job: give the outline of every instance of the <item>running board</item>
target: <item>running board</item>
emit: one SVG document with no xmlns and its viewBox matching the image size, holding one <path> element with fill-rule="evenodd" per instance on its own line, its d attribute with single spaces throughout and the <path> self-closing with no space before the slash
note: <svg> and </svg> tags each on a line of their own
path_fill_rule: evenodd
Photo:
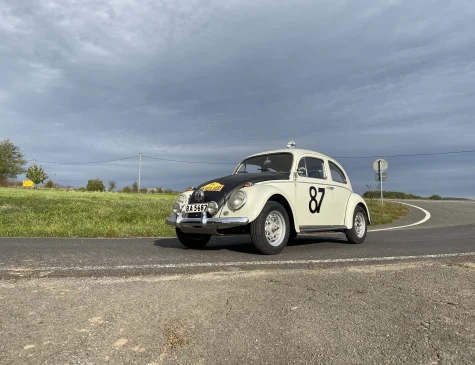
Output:
<svg viewBox="0 0 475 365">
<path fill-rule="evenodd" d="M 335 231 L 343 231 L 349 229 L 345 226 L 300 226 L 300 231 L 301 233 L 312 232 L 316 232 Z"/>
</svg>

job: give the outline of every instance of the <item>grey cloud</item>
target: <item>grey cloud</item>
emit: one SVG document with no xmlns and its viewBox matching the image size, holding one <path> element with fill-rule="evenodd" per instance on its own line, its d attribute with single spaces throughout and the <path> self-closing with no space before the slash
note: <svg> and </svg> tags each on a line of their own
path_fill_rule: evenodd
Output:
<svg viewBox="0 0 475 365">
<path fill-rule="evenodd" d="M 469 1 L 450 2 L 435 0 L 421 3 L 407 0 L 385 2 L 364 0 L 313 2 L 240 1 L 232 2 L 204 1 L 174 2 L 91 1 L 59 1 L 0 4 L 0 134 L 20 145 L 30 158 L 49 161 L 89 161 L 119 158 L 138 154 L 187 160 L 237 162 L 248 154 L 283 147 L 288 139 L 295 139 L 300 147 L 312 149 L 334 156 L 358 156 L 472 149 L 475 130 L 471 117 L 474 112 L 475 35 L 473 21 L 475 6 Z M 196 181 L 231 172 L 233 165 L 210 166 L 151 161 L 143 182 L 150 186 L 161 185 L 181 189 Z M 407 176 L 416 163 L 410 159 L 394 160 L 389 188 L 431 194 L 431 180 L 441 160 L 425 158 L 422 172 L 409 181 Z M 64 180 L 83 181 L 101 174 L 124 185 L 136 179 L 133 164 L 119 162 L 103 165 L 85 165 L 77 169 L 66 165 L 44 165 L 59 172 Z M 463 181 L 473 180 L 475 174 L 468 169 L 456 176 L 443 176 L 434 187 L 448 195 L 473 195 L 473 189 Z M 372 178 L 371 161 L 352 160 L 347 168 L 360 192 Z M 460 169 L 460 161 L 470 164 L 474 157 L 449 155 L 445 163 Z"/>
</svg>

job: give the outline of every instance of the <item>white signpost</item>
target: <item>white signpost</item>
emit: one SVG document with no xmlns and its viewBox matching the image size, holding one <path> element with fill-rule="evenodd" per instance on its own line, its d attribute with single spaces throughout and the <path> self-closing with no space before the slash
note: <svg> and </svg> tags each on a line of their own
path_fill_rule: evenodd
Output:
<svg viewBox="0 0 475 365">
<path fill-rule="evenodd" d="M 383 180 L 387 181 L 387 175 L 386 170 L 387 172 L 388 165 L 387 161 L 383 159 L 377 159 L 373 164 L 373 168 L 376 172 L 376 181 L 380 181 L 381 202 L 382 206 L 383 204 Z"/>
</svg>

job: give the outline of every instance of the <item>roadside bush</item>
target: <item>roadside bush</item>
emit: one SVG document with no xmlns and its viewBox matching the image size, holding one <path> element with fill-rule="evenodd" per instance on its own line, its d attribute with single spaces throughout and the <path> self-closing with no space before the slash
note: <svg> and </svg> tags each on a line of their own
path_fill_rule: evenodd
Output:
<svg viewBox="0 0 475 365">
<path fill-rule="evenodd" d="M 442 200 L 442 197 L 438 195 L 433 195 L 428 198 L 431 200 Z"/>
<path fill-rule="evenodd" d="M 88 181 L 86 188 L 87 191 L 98 191 L 102 192 L 105 190 L 105 186 L 102 180 L 98 179 L 92 179 Z"/>
<path fill-rule="evenodd" d="M 121 192 L 126 193 L 131 193 L 132 191 L 132 190 L 129 186 L 125 186 L 122 190 Z"/>
<path fill-rule="evenodd" d="M 138 184 L 135 180 L 132 184 L 131 190 L 133 191 L 131 192 L 138 193 Z"/>
<path fill-rule="evenodd" d="M 367 184 L 366 186 L 366 190 L 363 195 L 363 198 L 371 200 L 378 198 L 379 194 L 379 192 L 372 189 L 374 188 L 371 185 Z"/>
<path fill-rule="evenodd" d="M 54 182 L 50 179 L 51 180 L 48 180 L 44 186 L 46 188 L 54 188 L 55 186 Z"/>
<path fill-rule="evenodd" d="M 22 181 L 11 180 L 2 178 L 0 178 L 0 186 L 5 187 L 21 187 L 22 185 Z"/>
<path fill-rule="evenodd" d="M 111 192 L 113 192 L 117 185 L 117 184 L 114 180 L 110 180 L 112 181 L 109 181 L 109 187 L 108 191 Z"/>
</svg>

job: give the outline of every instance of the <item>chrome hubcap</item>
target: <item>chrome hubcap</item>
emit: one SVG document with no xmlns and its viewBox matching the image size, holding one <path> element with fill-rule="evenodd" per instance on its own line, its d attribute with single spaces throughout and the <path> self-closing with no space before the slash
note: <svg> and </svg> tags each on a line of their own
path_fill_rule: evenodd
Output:
<svg viewBox="0 0 475 365">
<path fill-rule="evenodd" d="M 270 245 L 275 246 L 279 246 L 283 242 L 285 235 L 286 231 L 285 222 L 284 218 L 280 212 L 276 211 L 271 211 L 267 217 L 265 223 L 265 234 L 266 238 Z"/>
<path fill-rule="evenodd" d="M 365 217 L 364 217 L 363 213 L 360 212 L 356 214 L 354 223 L 356 235 L 360 238 L 364 236 L 366 227 Z"/>
</svg>

